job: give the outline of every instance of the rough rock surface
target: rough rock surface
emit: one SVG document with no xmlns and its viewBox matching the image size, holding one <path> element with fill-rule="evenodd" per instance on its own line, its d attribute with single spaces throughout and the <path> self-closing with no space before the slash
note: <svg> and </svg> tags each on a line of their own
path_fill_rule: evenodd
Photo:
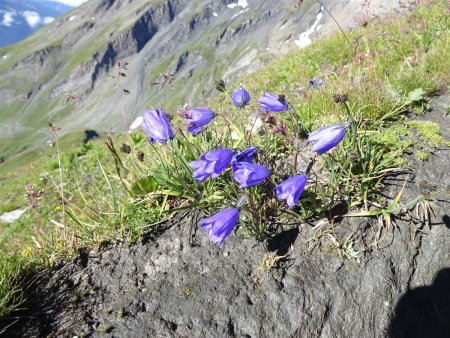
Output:
<svg viewBox="0 0 450 338">
<path fill-rule="evenodd" d="M 446 147 L 437 151 L 425 162 L 414 162 L 413 170 L 387 180 L 386 194 L 393 198 L 407 182 L 400 202 L 405 205 L 421 193 L 427 196 L 434 212 L 423 218 L 424 205 L 415 207 L 392 218 L 393 224 L 388 228 L 375 219 L 346 217 L 332 226 L 327 220 L 317 220 L 314 224 L 280 225 L 280 233 L 263 245 L 232 234 L 220 249 L 209 243 L 206 233 L 198 228 L 200 215 L 180 215 L 141 244 L 129 247 L 114 245 L 95 250 L 82 251 L 76 259 L 34 276 L 35 281 L 27 292 L 28 301 L 24 305 L 25 310 L 16 314 L 20 320 L 5 333 L 6 337 L 45 336 L 50 334 L 60 337 L 88 336 L 99 337 L 107 333 L 113 337 L 409 337 L 450 337 L 450 325 L 450 174 L 447 169 L 450 162 L 450 153 Z M 422 118 L 440 123 L 444 138 L 450 139 L 450 117 L 445 115 L 444 106 L 450 102 L 448 94 L 433 101 L 434 109 Z M 271 251 L 283 257 L 269 273 L 259 267 L 265 253 Z M 345 259 L 346 254 L 358 259 Z"/>
</svg>

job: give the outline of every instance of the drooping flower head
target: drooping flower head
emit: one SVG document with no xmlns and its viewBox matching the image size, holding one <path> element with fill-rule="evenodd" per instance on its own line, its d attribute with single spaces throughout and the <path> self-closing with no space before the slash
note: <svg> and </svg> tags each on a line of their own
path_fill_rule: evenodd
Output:
<svg viewBox="0 0 450 338">
<path fill-rule="evenodd" d="M 270 170 L 263 166 L 246 162 L 238 162 L 233 165 L 234 178 L 240 183 L 239 187 L 240 189 L 245 188 L 256 185 L 262 182 L 270 176 Z"/>
<path fill-rule="evenodd" d="M 263 92 L 263 96 L 259 99 L 260 107 L 260 111 L 280 112 L 284 111 L 288 109 L 288 106 L 283 95 L 279 96 L 271 93 L 265 92 Z"/>
<path fill-rule="evenodd" d="M 233 164 L 234 164 L 238 162 L 245 162 L 252 163 L 254 157 L 256 153 L 258 148 L 254 146 L 252 146 L 250 147 L 245 149 L 241 152 L 233 156 L 232 163 Z"/>
<path fill-rule="evenodd" d="M 311 90 L 323 85 L 324 81 L 321 79 L 314 77 L 308 80 L 308 89 L 310 89 Z"/>
<path fill-rule="evenodd" d="M 226 168 L 230 163 L 233 157 L 233 150 L 225 148 L 221 148 L 204 153 L 201 157 L 200 160 L 191 162 L 190 165 L 194 170 L 193 172 L 193 176 L 198 182 L 200 184 L 210 176 L 214 178 L 220 175 Z"/>
<path fill-rule="evenodd" d="M 245 88 L 241 88 L 234 90 L 232 93 L 232 102 L 236 107 L 241 108 L 249 104 L 250 100 L 250 96 L 248 92 L 247 92 Z"/>
<path fill-rule="evenodd" d="M 296 175 L 289 178 L 276 187 L 275 186 L 276 196 L 279 199 L 285 199 L 289 207 L 292 207 L 297 204 L 304 189 L 306 185 L 307 181 L 307 177 L 304 175 Z"/>
<path fill-rule="evenodd" d="M 226 238 L 237 224 L 239 219 L 239 213 L 238 209 L 230 208 L 221 211 L 215 214 L 208 218 L 204 219 L 201 223 L 201 227 L 206 230 L 209 230 L 209 240 L 221 246 Z"/>
<path fill-rule="evenodd" d="M 349 124 L 344 124 L 337 124 L 321 129 L 317 130 L 313 132 L 309 135 L 308 140 L 313 143 L 312 151 L 316 152 L 320 155 L 328 151 L 336 146 L 343 138 L 345 136 L 346 130 Z"/>
<path fill-rule="evenodd" d="M 161 109 L 163 108 L 159 108 L 155 111 L 148 111 L 144 113 L 143 120 L 141 125 L 150 138 L 148 140 L 151 144 L 157 141 L 164 144 L 166 143 L 168 139 L 173 139 L 174 135 L 166 113 Z"/>
<path fill-rule="evenodd" d="M 199 108 L 195 109 L 184 110 L 181 114 L 185 121 L 189 123 L 188 127 L 188 131 L 194 136 L 199 135 L 202 131 L 203 127 L 210 122 L 215 116 L 214 112 L 208 108 Z"/>
</svg>

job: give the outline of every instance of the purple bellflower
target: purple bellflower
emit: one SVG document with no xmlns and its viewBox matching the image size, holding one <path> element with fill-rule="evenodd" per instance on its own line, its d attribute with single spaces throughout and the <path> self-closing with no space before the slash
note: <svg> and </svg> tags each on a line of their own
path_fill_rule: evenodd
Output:
<svg viewBox="0 0 450 338">
<path fill-rule="evenodd" d="M 236 107 L 241 108 L 249 104 L 250 100 L 250 96 L 248 92 L 247 92 L 245 88 L 241 88 L 234 90 L 232 93 L 232 102 Z"/>
<path fill-rule="evenodd" d="M 234 208 L 229 208 L 231 209 L 226 209 L 219 212 L 206 219 L 201 222 L 201 227 L 206 230 L 209 230 L 209 240 L 219 245 L 217 246 L 221 246 L 226 238 L 237 224 L 239 219 L 239 210 Z"/>
<path fill-rule="evenodd" d="M 181 115 L 189 124 L 188 127 L 188 131 L 194 136 L 199 135 L 202 131 L 202 127 L 209 123 L 215 116 L 214 112 L 208 108 L 198 108 L 196 109 L 192 109 L 183 111 Z"/>
<path fill-rule="evenodd" d="M 345 136 L 346 130 L 349 124 L 337 124 L 321 129 L 317 130 L 313 132 L 309 135 L 308 140 L 313 143 L 312 151 L 317 152 L 320 156 L 324 153 L 337 146 L 337 145 L 343 138 Z"/>
<path fill-rule="evenodd" d="M 323 85 L 324 81 L 321 79 L 314 77 L 311 79 L 309 79 L 308 84 L 308 89 L 310 89 L 311 90 Z"/>
<path fill-rule="evenodd" d="M 252 147 L 247 148 L 241 152 L 233 156 L 232 163 L 233 164 L 237 163 L 238 162 L 245 162 L 252 163 L 253 161 L 254 156 L 256 153 L 258 148 L 254 146 L 250 146 Z"/>
<path fill-rule="evenodd" d="M 256 185 L 260 183 L 266 179 L 270 176 L 270 170 L 263 166 L 246 162 L 238 162 L 233 165 L 234 177 L 240 184 L 239 188 L 241 189 Z"/>
<path fill-rule="evenodd" d="M 141 125 L 144 130 L 148 135 L 149 137 L 148 141 L 153 144 L 156 140 L 157 142 L 165 144 L 168 139 L 174 139 L 174 134 L 166 114 L 161 108 L 157 108 L 156 111 L 148 111 L 144 113 L 143 120 Z"/>
<path fill-rule="evenodd" d="M 200 184 L 209 177 L 215 178 L 221 174 L 226 168 L 230 163 L 233 157 L 233 150 L 225 148 L 221 148 L 204 153 L 201 157 L 199 161 L 194 161 L 189 164 L 194 169 L 193 176 L 198 182 Z"/>
<path fill-rule="evenodd" d="M 298 202 L 307 182 L 307 177 L 304 175 L 296 175 L 289 178 L 276 187 L 275 186 L 276 196 L 279 199 L 285 199 L 289 207 L 295 206 Z"/>
<path fill-rule="evenodd" d="M 260 107 L 260 111 L 280 112 L 284 111 L 288 109 L 288 105 L 285 101 L 284 96 L 279 96 L 271 93 L 265 92 L 263 92 L 263 96 L 259 99 Z"/>
</svg>

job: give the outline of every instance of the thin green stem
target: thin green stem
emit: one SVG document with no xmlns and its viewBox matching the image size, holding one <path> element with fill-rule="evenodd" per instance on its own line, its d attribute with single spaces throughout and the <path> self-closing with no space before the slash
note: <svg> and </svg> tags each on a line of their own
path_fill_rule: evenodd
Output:
<svg viewBox="0 0 450 338">
<path fill-rule="evenodd" d="M 321 0 L 316 0 L 324 9 L 330 16 L 332 19 L 336 24 L 343 35 L 348 43 L 350 48 L 351 48 L 352 45 L 350 41 L 345 33 L 345 32 L 338 22 L 327 8 L 322 2 Z"/>
</svg>

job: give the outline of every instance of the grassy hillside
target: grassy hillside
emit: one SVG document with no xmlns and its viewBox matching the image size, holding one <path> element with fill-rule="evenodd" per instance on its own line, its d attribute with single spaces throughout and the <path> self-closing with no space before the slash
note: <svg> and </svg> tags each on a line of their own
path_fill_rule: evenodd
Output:
<svg viewBox="0 0 450 338">
<path fill-rule="evenodd" d="M 281 219 L 288 224 L 301 222 L 318 217 L 332 218 L 337 206 L 344 206 L 351 211 L 389 210 L 387 202 L 379 192 L 385 176 L 409 165 L 404 154 L 410 151 L 422 160 L 437 147 L 449 144 L 441 137 L 437 124 L 405 118 L 406 111 L 424 115 L 429 108 L 428 98 L 448 89 L 450 77 L 450 62 L 447 56 L 450 43 L 448 5 L 444 0 L 423 2 L 382 22 L 368 22 L 366 26 L 350 32 L 334 34 L 302 50 L 293 52 L 269 66 L 226 86 L 228 92 L 219 93 L 209 104 L 218 116 L 201 136 L 193 137 L 186 132 L 186 124 L 176 110 L 167 108 L 176 137 L 170 145 L 149 144 L 142 132 L 114 136 L 110 139 L 98 140 L 58 154 L 58 150 L 74 142 L 74 138 L 58 139 L 58 130 L 52 139 L 58 142 L 35 162 L 23 167 L 18 166 L 0 181 L 1 211 L 8 211 L 19 207 L 26 208 L 24 216 L 14 224 L 1 226 L 0 291 L 0 315 L 5 315 L 20 303 L 20 292 L 15 285 L 19 273 L 36 266 L 50 266 L 57 258 L 74 256 L 80 247 L 97 245 L 105 241 L 135 242 L 178 212 L 201 209 L 210 214 L 233 205 L 243 195 L 247 196 L 240 223 L 239 236 L 264 241 L 271 235 L 273 219 Z M 189 164 L 206 151 L 217 148 L 219 144 L 237 151 L 253 145 L 258 147 L 257 161 L 271 169 L 272 175 L 265 184 L 240 191 L 227 170 L 216 179 L 209 179 L 200 185 L 193 178 Z M 328 154 L 314 157 L 316 163 L 310 161 L 312 154 L 306 138 L 312 131 L 332 124 L 346 122 L 350 118 L 353 122 L 341 144 Z M 273 188 L 291 173 L 308 172 L 307 168 L 312 162 L 313 168 L 307 187 L 297 207 L 287 208 L 285 203 L 274 198 Z M 253 133 L 252 114 L 259 111 L 258 99 L 264 91 L 285 95 L 290 110 L 284 113 L 259 114 L 263 121 L 258 133 Z M 230 91 L 243 85 L 251 94 L 250 104 L 244 108 L 233 107 L 230 102 Z M 177 95 L 177 88 L 167 86 L 170 95 Z"/>
<path fill-rule="evenodd" d="M 250 29 L 260 32 L 263 26 L 286 11 L 283 4 L 270 8 L 266 5 L 259 6 L 245 15 L 233 17 L 233 11 L 222 2 L 207 0 L 200 6 L 184 1 L 136 0 L 131 3 L 117 2 L 109 6 L 97 0 L 87 2 L 46 26 L 16 45 L 0 48 L 0 95 L 4 102 L 0 111 L 0 156 L 11 163 L 7 166 L 12 167 L 24 163 L 15 159 L 37 159 L 38 150 L 45 141 L 45 128 L 50 119 L 59 122 L 65 131 L 87 127 L 100 130 L 125 131 L 127 126 L 111 122 L 122 117 L 121 106 L 125 107 L 132 118 L 144 109 L 164 103 L 167 108 L 174 109 L 185 102 L 204 102 L 205 96 L 211 94 L 213 80 L 230 71 L 241 58 L 254 49 L 260 54 L 254 61 L 258 60 L 267 54 L 266 45 L 273 39 L 265 34 L 250 35 Z M 129 77 L 121 79 L 120 84 L 135 95 L 122 97 L 115 86 L 118 82 L 110 79 L 116 60 L 129 60 Z M 167 89 L 152 85 L 165 72 L 176 74 L 173 85 L 177 90 L 167 95 Z M 82 104 L 76 106 L 66 103 L 66 94 L 79 94 Z M 308 0 L 303 7 L 306 11 L 314 3 Z M 212 11 L 221 12 L 220 16 L 213 16 Z M 18 158 L 13 156 L 23 152 Z"/>
</svg>

